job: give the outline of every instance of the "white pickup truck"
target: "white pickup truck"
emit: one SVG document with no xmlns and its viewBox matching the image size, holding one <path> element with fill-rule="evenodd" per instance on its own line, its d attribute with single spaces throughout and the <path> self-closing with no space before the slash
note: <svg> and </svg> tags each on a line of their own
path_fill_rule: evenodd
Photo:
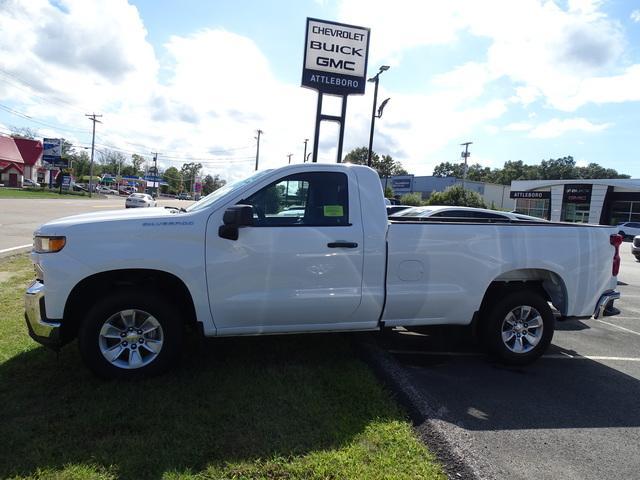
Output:
<svg viewBox="0 0 640 480">
<path fill-rule="evenodd" d="M 49 222 L 36 230 L 32 255 L 37 277 L 26 293 L 26 321 L 33 339 L 56 349 L 77 337 L 83 361 L 98 375 L 110 378 L 160 373 L 180 356 L 184 324 L 195 324 L 206 337 L 313 332 L 365 331 L 398 326 L 413 329 L 431 325 L 473 325 L 491 352 L 504 362 L 524 365 L 544 353 L 553 336 L 555 316 L 550 304 L 564 317 L 597 317 L 616 297 L 620 239 L 615 228 L 503 219 L 428 218 L 421 221 L 388 221 L 382 189 L 376 172 L 366 167 L 337 164 L 305 164 L 258 172 L 246 180 L 229 184 L 187 208 L 154 208 L 82 214 Z"/>
</svg>

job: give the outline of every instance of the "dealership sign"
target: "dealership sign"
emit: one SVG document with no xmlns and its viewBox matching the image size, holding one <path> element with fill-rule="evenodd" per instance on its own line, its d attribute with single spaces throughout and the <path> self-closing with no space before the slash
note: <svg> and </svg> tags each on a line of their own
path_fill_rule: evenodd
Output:
<svg viewBox="0 0 640 480">
<path fill-rule="evenodd" d="M 311 18 L 307 18 L 304 58 L 302 80 L 302 86 L 309 87 L 324 93 L 338 95 L 363 94 L 365 90 L 370 29 L 356 26 Z"/>
<path fill-rule="evenodd" d="M 510 191 L 510 198 L 515 199 L 550 199 L 550 191 Z"/>
<path fill-rule="evenodd" d="M 588 204 L 591 202 L 592 184 L 565 184 L 564 189 L 564 203 L 573 203 Z"/>
</svg>

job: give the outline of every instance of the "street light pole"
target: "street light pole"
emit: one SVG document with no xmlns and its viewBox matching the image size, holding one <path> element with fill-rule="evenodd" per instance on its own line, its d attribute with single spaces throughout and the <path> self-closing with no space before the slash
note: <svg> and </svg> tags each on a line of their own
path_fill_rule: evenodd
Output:
<svg viewBox="0 0 640 480">
<path fill-rule="evenodd" d="M 306 162 L 307 154 L 307 145 L 308 139 L 305 139 L 304 142 L 304 150 L 303 159 L 303 163 Z"/>
<path fill-rule="evenodd" d="M 371 121 L 370 135 L 368 153 L 367 165 L 371 168 L 372 162 L 372 153 L 374 130 L 376 114 L 377 99 L 379 80 L 379 75 L 391 67 L 384 65 L 379 68 L 379 72 L 373 77 L 367 80 L 375 84 Z"/>
<path fill-rule="evenodd" d="M 259 158 L 260 138 L 260 136 L 264 133 L 262 130 L 258 129 L 257 132 L 257 138 L 256 136 L 257 142 L 256 156 L 255 167 L 256 172 L 258 168 Z"/>
</svg>

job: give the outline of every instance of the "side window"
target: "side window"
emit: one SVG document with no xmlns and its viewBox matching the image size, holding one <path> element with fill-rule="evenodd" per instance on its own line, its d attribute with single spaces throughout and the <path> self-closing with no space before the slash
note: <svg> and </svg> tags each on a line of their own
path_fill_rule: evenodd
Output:
<svg viewBox="0 0 640 480">
<path fill-rule="evenodd" d="M 341 226 L 348 225 L 348 198 L 347 177 L 344 173 L 332 172 L 312 172 L 292 175 L 281 179 L 265 187 L 239 203 L 252 205 L 254 212 L 254 226 Z"/>
</svg>

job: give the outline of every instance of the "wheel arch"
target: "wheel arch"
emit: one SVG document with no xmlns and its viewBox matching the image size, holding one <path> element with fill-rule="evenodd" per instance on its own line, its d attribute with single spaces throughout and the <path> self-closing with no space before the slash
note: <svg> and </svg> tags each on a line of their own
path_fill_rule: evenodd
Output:
<svg viewBox="0 0 640 480">
<path fill-rule="evenodd" d="M 92 306 L 96 299 L 101 297 L 106 292 L 123 289 L 137 289 L 155 292 L 168 298 L 175 302 L 178 310 L 183 316 L 183 320 L 189 324 L 196 324 L 197 319 L 192 295 L 184 282 L 175 275 L 164 271 L 151 269 L 118 269 L 96 273 L 83 279 L 72 289 L 65 304 L 62 326 L 62 335 L 67 342 L 76 337 L 83 318 L 82 314 Z"/>
<path fill-rule="evenodd" d="M 528 289 L 536 291 L 540 294 L 556 308 L 562 315 L 566 315 L 568 307 L 568 296 L 565 282 L 559 274 L 547 269 L 528 268 L 526 269 L 517 269 L 505 272 L 501 274 L 491 282 L 486 291 L 481 303 L 480 312 L 483 312 L 493 304 L 495 300 L 513 291 Z"/>
</svg>

